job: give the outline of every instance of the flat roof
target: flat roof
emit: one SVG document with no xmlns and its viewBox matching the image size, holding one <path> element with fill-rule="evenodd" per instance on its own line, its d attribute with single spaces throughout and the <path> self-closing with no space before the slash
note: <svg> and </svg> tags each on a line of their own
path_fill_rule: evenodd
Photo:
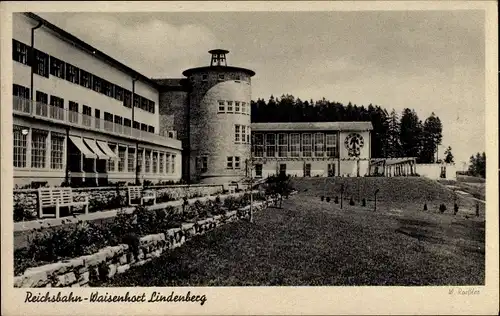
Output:
<svg viewBox="0 0 500 316">
<path fill-rule="evenodd" d="M 135 70 L 129 67 L 108 55 L 73 35 L 51 23 L 39 16 L 31 12 L 25 12 L 24 15 L 38 22 L 43 23 L 41 24 L 57 34 L 63 39 L 78 46 L 81 49 L 85 51 L 99 59 L 108 63 L 114 66 L 124 72 L 130 75 L 139 79 L 144 82 L 149 84 L 155 88 L 159 88 L 156 82 Z"/>
<path fill-rule="evenodd" d="M 339 131 L 367 131 L 373 129 L 372 122 L 363 121 L 351 122 L 287 122 L 265 123 L 252 123 L 251 125 L 252 131 L 320 131 L 332 130 Z"/>
</svg>

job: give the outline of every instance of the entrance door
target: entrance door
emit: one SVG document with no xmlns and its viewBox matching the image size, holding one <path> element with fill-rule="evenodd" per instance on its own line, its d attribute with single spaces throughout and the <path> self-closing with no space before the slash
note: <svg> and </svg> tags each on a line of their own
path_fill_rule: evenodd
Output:
<svg viewBox="0 0 500 316">
<path fill-rule="evenodd" d="M 304 177 L 310 177 L 311 175 L 311 164 L 305 164 L 304 171 Z"/>
<path fill-rule="evenodd" d="M 280 164 L 279 169 L 280 175 L 286 175 L 286 164 Z"/>
<path fill-rule="evenodd" d="M 328 164 L 328 177 L 334 177 L 335 175 L 335 164 Z"/>
</svg>

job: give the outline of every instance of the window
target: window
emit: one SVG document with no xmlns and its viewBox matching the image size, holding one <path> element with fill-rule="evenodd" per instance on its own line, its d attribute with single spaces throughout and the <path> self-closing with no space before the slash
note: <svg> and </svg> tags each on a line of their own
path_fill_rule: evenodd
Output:
<svg viewBox="0 0 500 316">
<path fill-rule="evenodd" d="M 85 105 L 83 105 L 82 112 L 82 121 L 83 125 L 88 126 L 88 127 L 91 126 L 91 114 L 92 112 L 90 107 Z"/>
<path fill-rule="evenodd" d="M 58 97 L 53 95 L 51 95 L 50 98 L 50 105 L 54 106 L 55 107 L 62 108 L 63 110 L 64 106 L 64 99 Z"/>
<path fill-rule="evenodd" d="M 118 149 L 118 171 L 121 172 L 125 171 L 124 169 L 125 163 L 126 151 L 126 147 L 119 146 Z"/>
<path fill-rule="evenodd" d="M 166 169 L 165 171 L 168 175 L 170 172 L 170 165 L 171 167 L 170 156 L 171 156 L 168 152 L 166 155 Z"/>
<path fill-rule="evenodd" d="M 241 142 L 244 143 L 245 143 L 246 137 L 246 128 L 245 126 L 241 126 Z"/>
<path fill-rule="evenodd" d="M 120 86 L 115 86 L 114 91 L 114 98 L 119 101 L 123 101 L 123 88 L 119 87 Z"/>
<path fill-rule="evenodd" d="M 66 80 L 73 83 L 79 84 L 79 69 L 76 67 L 70 64 L 66 63 Z"/>
<path fill-rule="evenodd" d="M 143 158 L 143 149 L 139 149 L 138 151 L 137 162 L 137 166 L 140 172 L 141 170 L 142 172 Z"/>
<path fill-rule="evenodd" d="M 233 157 L 227 157 L 227 169 L 233 169 Z"/>
<path fill-rule="evenodd" d="M 13 40 L 13 60 L 21 63 L 27 65 L 29 64 L 28 60 L 30 47 L 29 46 L 14 39 Z"/>
<path fill-rule="evenodd" d="M 240 125 L 235 125 L 235 142 L 240 142 Z"/>
<path fill-rule="evenodd" d="M 141 97 L 141 104 L 140 108 L 146 111 L 148 111 L 148 99 Z"/>
<path fill-rule="evenodd" d="M 35 63 L 33 64 L 34 72 L 35 73 L 41 76 L 47 77 L 48 79 L 49 75 L 49 55 L 35 49 L 35 53 L 34 55 L 35 59 Z"/>
<path fill-rule="evenodd" d="M 225 102 L 221 100 L 219 100 L 218 103 L 219 104 L 218 111 L 220 114 L 222 111 L 222 114 L 225 110 Z"/>
<path fill-rule="evenodd" d="M 121 116 L 115 115 L 114 118 L 114 123 L 121 125 L 123 125 L 123 118 Z"/>
<path fill-rule="evenodd" d="M 134 129 L 138 129 L 139 131 L 140 127 L 140 123 L 136 121 L 133 122 L 133 127 Z"/>
<path fill-rule="evenodd" d="M 31 160 L 31 168 L 46 168 L 46 142 L 48 133 L 45 131 L 33 129 L 32 132 Z"/>
<path fill-rule="evenodd" d="M 159 173 L 162 174 L 163 174 L 164 170 L 164 153 L 159 153 Z"/>
<path fill-rule="evenodd" d="M 89 73 L 83 70 L 80 70 L 80 85 L 87 88 L 91 89 L 92 85 L 92 75 Z"/>
<path fill-rule="evenodd" d="M 154 135 L 155 129 L 153 126 L 148 126 L 148 131 L 149 133 L 153 133 Z"/>
<path fill-rule="evenodd" d="M 225 78 L 224 74 L 219 74 L 218 76 L 218 80 L 221 81 L 225 79 Z"/>
<path fill-rule="evenodd" d="M 78 103 L 71 101 L 69 101 L 69 114 L 68 112 L 69 117 L 69 121 L 73 123 L 78 123 Z"/>
<path fill-rule="evenodd" d="M 312 147 L 311 134 L 303 134 L 302 137 L 302 147 L 303 157 L 311 157 L 312 155 Z"/>
<path fill-rule="evenodd" d="M 134 107 L 140 107 L 140 98 L 142 97 L 138 96 L 140 95 L 134 94 Z"/>
<path fill-rule="evenodd" d="M 50 74 L 62 79 L 66 78 L 65 77 L 65 63 L 62 61 L 52 56 L 50 56 Z"/>
<path fill-rule="evenodd" d="M 93 115 L 91 114 L 92 110 L 91 112 L 91 107 L 87 106 L 88 105 L 83 105 L 82 113 L 85 115 L 89 116 Z"/>
<path fill-rule="evenodd" d="M 266 157 L 275 157 L 276 153 L 276 149 L 275 134 L 266 134 Z"/>
<path fill-rule="evenodd" d="M 15 84 L 13 84 L 13 96 L 14 96 L 26 99 L 30 99 L 30 89 L 26 87 Z"/>
<path fill-rule="evenodd" d="M 100 129 L 101 124 L 100 115 L 100 111 L 99 109 L 95 109 L 95 128 Z"/>
<path fill-rule="evenodd" d="M 242 114 L 246 114 L 247 113 L 246 110 L 246 102 L 242 102 L 241 105 L 242 109 L 241 110 Z"/>
<path fill-rule="evenodd" d="M 141 123 L 141 130 L 143 131 L 147 131 L 148 129 L 148 125 L 143 123 Z"/>
<path fill-rule="evenodd" d="M 293 157 L 299 157 L 300 153 L 300 134 L 295 133 L 290 135 L 290 156 Z"/>
<path fill-rule="evenodd" d="M 104 112 L 104 120 L 109 122 L 113 122 L 113 116 L 112 114 L 108 112 Z"/>
<path fill-rule="evenodd" d="M 124 90 L 123 99 L 123 105 L 126 107 L 131 108 L 131 101 L 132 95 L 130 91 L 126 90 Z"/>
<path fill-rule="evenodd" d="M 102 80 L 102 88 L 103 92 L 105 95 L 110 97 L 114 97 L 114 84 L 111 83 L 105 80 Z"/>
<path fill-rule="evenodd" d="M 336 143 L 336 135 L 334 134 L 327 134 L 326 137 L 326 153 L 328 157 L 334 157 L 337 155 L 336 152 L 337 151 L 336 148 L 337 144 Z"/>
<path fill-rule="evenodd" d="M 108 131 L 113 131 L 113 115 L 111 113 L 105 112 L 104 113 L 104 129 Z"/>
<path fill-rule="evenodd" d="M 279 173 L 283 175 L 286 174 L 286 164 L 280 164 L 279 167 Z"/>
<path fill-rule="evenodd" d="M 278 157 L 287 157 L 288 143 L 288 135 L 286 134 L 281 133 L 279 134 L 278 135 Z"/>
<path fill-rule="evenodd" d="M 200 157 L 200 166 L 199 166 L 201 174 L 202 173 L 206 173 L 208 170 L 208 157 L 204 156 L 202 157 Z"/>
<path fill-rule="evenodd" d="M 56 169 L 58 170 L 63 169 L 63 164 L 64 144 L 64 140 L 65 138 L 63 134 L 55 133 L 56 132 L 51 132 L 51 169 Z"/>
<path fill-rule="evenodd" d="M 202 81 L 204 82 L 208 81 L 208 75 L 206 74 L 202 74 Z"/>
<path fill-rule="evenodd" d="M 232 113 L 233 111 L 233 102 L 231 101 L 227 101 L 227 112 L 228 112 Z"/>
<path fill-rule="evenodd" d="M 155 102 L 151 101 L 148 101 L 148 111 L 154 114 L 155 112 Z"/>
<path fill-rule="evenodd" d="M 316 133 L 315 136 L 315 156 L 319 157 L 323 157 L 324 155 L 324 134 L 322 133 Z"/>
<path fill-rule="evenodd" d="M 131 120 L 126 118 L 124 118 L 123 123 L 124 126 L 131 127 Z"/>
<path fill-rule="evenodd" d="M 93 82 L 92 89 L 97 92 L 100 93 L 103 91 L 102 88 L 102 79 L 97 76 L 94 75 L 93 78 Z"/>
<path fill-rule="evenodd" d="M 247 143 L 251 144 L 250 143 L 250 141 L 251 131 L 250 126 L 247 126 L 247 137 L 246 135 L 247 139 Z"/>
<path fill-rule="evenodd" d="M 176 156 L 177 155 L 173 154 L 171 156 L 171 172 L 174 173 L 175 173 L 175 160 Z"/>
<path fill-rule="evenodd" d="M 100 110 L 99 109 L 95 109 L 95 116 L 96 118 L 100 118 Z"/>
<path fill-rule="evenodd" d="M 37 91 L 36 94 L 36 101 L 37 103 L 48 104 L 48 96 L 47 94 L 40 91 Z"/>
<path fill-rule="evenodd" d="M 239 101 L 235 101 L 235 113 L 239 113 L 240 111 L 240 103 Z"/>
<path fill-rule="evenodd" d="M 128 150 L 128 161 L 127 159 L 128 165 L 128 172 L 135 172 L 135 148 L 129 147 Z"/>
<path fill-rule="evenodd" d="M 256 164 L 255 167 L 255 176 L 258 177 L 262 177 L 262 175 L 263 165 L 261 164 Z"/>
<path fill-rule="evenodd" d="M 234 159 L 234 168 L 236 169 L 240 169 L 240 158 L 239 156 L 235 156 Z"/>
<path fill-rule="evenodd" d="M 19 168 L 26 168 L 27 145 L 27 135 L 23 135 L 22 130 L 28 130 L 27 128 L 17 125 L 13 125 L 13 163 L 14 167 Z"/>
<path fill-rule="evenodd" d="M 108 172 L 114 172 L 115 170 L 115 159 L 108 159 L 107 162 Z M 116 153 L 116 144 L 114 144 L 108 143 L 108 147 L 110 148 L 113 153 Z"/>
<path fill-rule="evenodd" d="M 145 153 L 145 168 L 144 172 L 147 173 L 149 173 L 151 168 L 151 150 L 146 150 Z"/>
<path fill-rule="evenodd" d="M 254 156 L 257 157 L 263 157 L 264 155 L 264 134 L 258 133 L 257 133 L 253 135 L 253 140 Z"/>
<path fill-rule="evenodd" d="M 157 152 L 153 152 L 152 155 L 153 157 L 152 158 L 153 162 L 152 167 L 152 171 L 155 175 L 157 173 L 158 169 L 158 154 Z"/>
</svg>

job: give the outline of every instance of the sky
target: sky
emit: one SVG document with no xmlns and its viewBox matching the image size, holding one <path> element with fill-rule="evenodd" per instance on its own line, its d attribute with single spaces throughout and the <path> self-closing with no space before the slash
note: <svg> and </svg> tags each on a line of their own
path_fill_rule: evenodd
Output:
<svg viewBox="0 0 500 316">
<path fill-rule="evenodd" d="M 332 101 L 366 106 L 371 103 L 401 113 L 405 107 L 414 109 L 423 122 L 433 111 L 443 122 L 443 140 L 438 153 L 443 159 L 445 147 L 450 146 L 460 169 L 474 153 L 485 151 L 485 56 L 484 11 L 456 10 L 452 11 L 339 11 L 317 12 L 193 12 L 55 13 L 36 13 L 125 64 L 151 78 L 181 78 L 183 69 L 209 65 L 210 57 L 208 50 L 218 48 L 228 49 L 228 65 L 252 69 L 257 73 L 252 79 L 252 99 L 291 94 L 304 100 L 325 98 Z"/>
</svg>

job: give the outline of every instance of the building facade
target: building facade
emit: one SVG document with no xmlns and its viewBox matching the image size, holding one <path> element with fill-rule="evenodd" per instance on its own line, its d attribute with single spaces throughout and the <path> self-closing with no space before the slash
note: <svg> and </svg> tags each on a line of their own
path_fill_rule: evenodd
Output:
<svg viewBox="0 0 500 316">
<path fill-rule="evenodd" d="M 160 134 L 159 107 L 159 88 L 157 83 L 133 70 L 38 16 L 30 13 L 18 13 L 13 15 L 13 118 L 14 184 L 21 186 L 35 182 L 46 182 L 50 185 L 61 185 L 64 181 L 73 184 L 104 185 L 114 182 L 157 181 L 178 181 L 181 177 L 181 142 L 177 139 Z"/>
<path fill-rule="evenodd" d="M 252 147 L 253 175 L 258 178 L 280 173 L 301 177 L 312 177 L 319 176 L 323 177 L 344 176 L 358 177 L 368 175 L 370 162 L 370 135 L 372 128 L 371 122 L 318 122 L 316 123 L 253 123 L 251 127 L 253 140 Z"/>
</svg>

